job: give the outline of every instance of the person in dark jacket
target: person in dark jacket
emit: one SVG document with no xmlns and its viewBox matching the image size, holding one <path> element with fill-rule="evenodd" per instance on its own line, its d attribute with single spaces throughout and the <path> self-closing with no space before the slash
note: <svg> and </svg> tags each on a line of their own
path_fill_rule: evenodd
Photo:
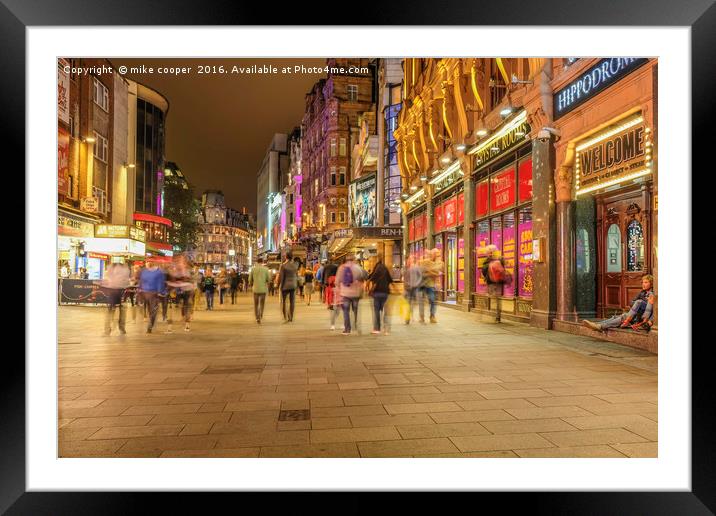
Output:
<svg viewBox="0 0 716 516">
<path fill-rule="evenodd" d="M 389 315 L 388 317 L 389 308 L 387 303 L 390 292 L 390 286 L 393 280 L 389 270 L 384 264 L 382 255 L 378 255 L 376 265 L 370 274 L 367 279 L 371 284 L 371 294 L 373 298 L 374 311 L 373 318 L 373 334 L 381 334 L 381 312 L 383 319 L 383 331 L 387 336 L 389 332 Z"/>
<path fill-rule="evenodd" d="M 229 282 L 231 301 L 231 305 L 235 304 L 237 290 L 239 289 L 239 285 L 241 279 L 238 273 L 235 269 L 232 269 L 229 275 Z"/>
<path fill-rule="evenodd" d="M 322 275 L 321 282 L 323 289 L 323 301 L 327 304 L 329 309 L 333 309 L 332 302 L 332 297 L 335 281 L 335 276 L 337 272 L 338 266 L 335 262 L 329 262 L 324 267 Z"/>
<path fill-rule="evenodd" d="M 286 259 L 282 264 L 279 271 L 278 283 L 281 294 L 281 302 L 282 310 L 285 322 L 292 322 L 295 308 L 295 296 L 298 285 L 297 274 L 298 268 L 297 264 L 293 259 L 291 251 L 286 252 Z M 286 309 L 286 301 L 288 297 L 289 303 L 289 310 Z"/>
</svg>

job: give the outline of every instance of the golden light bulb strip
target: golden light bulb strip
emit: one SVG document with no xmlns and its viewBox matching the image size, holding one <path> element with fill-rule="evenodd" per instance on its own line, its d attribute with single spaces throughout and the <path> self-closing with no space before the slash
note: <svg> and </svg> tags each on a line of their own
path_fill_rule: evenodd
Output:
<svg viewBox="0 0 716 516">
<path fill-rule="evenodd" d="M 577 196 L 583 194 L 591 192 L 597 190 L 609 187 L 622 182 L 627 181 L 650 174 L 652 170 L 650 166 L 640 170 L 631 174 L 602 183 L 583 189 L 577 190 L 576 193 Z"/>
<path fill-rule="evenodd" d="M 527 113 L 525 109 L 509 122 L 488 139 L 484 142 L 477 145 L 470 150 L 467 154 L 474 154 L 491 145 L 496 140 L 503 136 L 511 130 L 525 121 L 527 117 Z"/>
<path fill-rule="evenodd" d="M 595 144 L 596 143 L 636 125 L 644 121 L 643 116 L 639 116 L 607 132 L 600 134 L 600 135 L 585 142 L 576 147 L 576 151 L 578 152 Z"/>
</svg>

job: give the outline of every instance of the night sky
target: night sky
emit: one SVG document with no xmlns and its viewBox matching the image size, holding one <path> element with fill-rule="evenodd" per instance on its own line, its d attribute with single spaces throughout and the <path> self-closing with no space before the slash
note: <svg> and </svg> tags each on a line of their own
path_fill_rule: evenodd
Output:
<svg viewBox="0 0 716 516">
<path fill-rule="evenodd" d="M 256 175 L 274 133 L 281 132 L 287 133 L 300 124 L 304 112 L 305 96 L 316 81 L 326 76 L 323 72 L 288 74 L 281 73 L 283 68 L 296 66 L 315 67 L 325 66 L 325 58 L 266 59 L 176 59 L 130 59 L 110 58 L 116 70 L 122 65 L 129 67 L 144 65 L 155 68 L 155 73 L 126 73 L 127 77 L 154 89 L 163 94 L 169 101 L 169 110 L 166 123 L 166 160 L 176 162 L 194 188 L 198 198 L 205 189 L 218 189 L 224 192 L 228 206 L 238 210 L 245 206 L 252 213 L 256 214 Z M 233 67 L 276 66 L 280 72 L 276 74 L 255 73 L 198 74 L 198 65 L 222 66 L 230 73 Z M 156 67 L 191 67 L 190 73 L 179 75 L 158 74 Z"/>
</svg>

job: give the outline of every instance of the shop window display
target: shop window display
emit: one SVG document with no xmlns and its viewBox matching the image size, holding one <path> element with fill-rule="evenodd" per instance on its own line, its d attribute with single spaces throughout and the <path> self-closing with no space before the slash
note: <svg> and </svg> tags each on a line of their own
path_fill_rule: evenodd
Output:
<svg viewBox="0 0 716 516">
<path fill-rule="evenodd" d="M 487 284 L 481 272 L 481 268 L 486 257 L 486 248 L 490 242 L 490 225 L 488 220 L 484 220 L 477 223 L 475 243 L 476 247 L 476 253 L 477 257 L 475 275 L 476 279 L 476 292 L 480 294 L 487 294 Z"/>
<path fill-rule="evenodd" d="M 517 280 L 519 297 L 528 298 L 532 298 L 533 294 L 533 252 L 532 217 L 532 207 L 526 207 L 519 211 L 518 229 L 519 241 L 519 261 L 518 276 Z"/>
<path fill-rule="evenodd" d="M 641 225 L 638 221 L 634 220 L 627 226 L 627 271 L 632 272 L 644 270 L 644 258 L 645 254 L 644 245 L 644 233 Z"/>
<path fill-rule="evenodd" d="M 514 212 L 510 212 L 503 215 L 502 236 L 502 256 L 504 260 L 505 269 L 513 278 L 512 282 L 504 285 L 503 295 L 506 297 L 513 297 L 515 292 L 515 216 Z"/>
</svg>

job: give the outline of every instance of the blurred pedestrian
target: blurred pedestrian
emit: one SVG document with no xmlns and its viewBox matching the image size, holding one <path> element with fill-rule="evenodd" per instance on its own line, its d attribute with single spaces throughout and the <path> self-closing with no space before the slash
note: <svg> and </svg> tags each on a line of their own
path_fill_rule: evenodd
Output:
<svg viewBox="0 0 716 516">
<path fill-rule="evenodd" d="M 105 320 L 105 335 L 110 335 L 113 322 L 113 315 L 116 308 L 119 307 L 118 328 L 121 335 L 127 334 L 125 325 L 126 319 L 125 308 L 122 301 L 124 290 L 129 287 L 130 273 L 128 266 L 120 263 L 111 263 L 106 272 L 101 284 L 108 300 L 108 308 Z"/>
<path fill-rule="evenodd" d="M 219 298 L 220 305 L 223 305 L 224 296 L 229 286 L 229 282 L 227 273 L 226 268 L 221 268 L 216 278 L 216 287 L 218 288 Z"/>
<path fill-rule="evenodd" d="M 443 267 L 443 263 L 439 258 L 440 254 L 440 250 L 436 248 L 429 251 L 428 258 L 420 261 L 420 265 L 422 274 L 422 283 L 420 289 L 421 296 L 419 300 L 419 308 L 420 322 L 425 324 L 424 313 L 423 298 L 427 298 L 429 303 L 430 323 L 437 323 L 436 316 L 436 295 L 435 282 L 442 272 Z"/>
<path fill-rule="evenodd" d="M 171 285 L 176 293 L 177 303 L 181 302 L 181 310 L 182 318 L 185 324 L 184 331 L 189 332 L 190 328 L 191 317 L 194 305 L 195 291 L 197 290 L 196 277 L 193 273 L 191 265 L 185 255 L 178 255 L 174 261 L 173 267 L 170 272 L 170 277 Z"/>
<path fill-rule="evenodd" d="M 304 293 L 307 306 L 310 306 L 311 300 L 314 290 L 314 274 L 312 268 L 306 268 L 304 272 L 304 278 L 305 282 L 304 287 Z"/>
<path fill-rule="evenodd" d="M 229 275 L 229 283 L 231 302 L 232 305 L 235 304 L 236 296 L 237 292 L 239 288 L 240 281 L 240 277 L 236 270 L 232 269 Z"/>
<path fill-rule="evenodd" d="M 203 283 L 204 291 L 207 305 L 206 310 L 211 312 L 213 309 L 214 296 L 216 285 L 216 281 L 212 269 L 208 268 L 205 273 Z"/>
<path fill-rule="evenodd" d="M 383 321 L 383 331 L 387 336 L 389 332 L 389 311 L 388 302 L 390 291 L 390 287 L 393 282 L 390 272 L 383 262 L 383 257 L 380 253 L 377 257 L 376 265 L 367 278 L 371 285 L 370 290 L 373 301 L 373 334 L 381 334 L 381 317 Z"/>
<path fill-rule="evenodd" d="M 403 316 L 405 324 L 409 324 L 412 318 L 414 304 L 421 302 L 420 297 L 420 289 L 422 285 L 423 277 L 422 270 L 415 259 L 411 256 L 408 260 L 407 267 L 404 277 L 404 297 L 407 303 L 407 307 L 406 312 Z"/>
<path fill-rule="evenodd" d="M 143 294 L 143 299 L 149 313 L 149 319 L 146 334 L 151 333 L 155 323 L 158 309 L 158 294 L 164 289 L 165 276 L 163 272 L 157 267 L 156 263 L 148 262 L 146 268 L 143 269 L 140 276 L 140 288 Z"/>
<path fill-rule="evenodd" d="M 281 294 L 281 301 L 282 311 L 285 322 L 292 322 L 293 320 L 295 305 L 295 295 L 298 284 L 297 273 L 297 264 L 293 259 L 291 251 L 287 251 L 285 260 L 282 264 L 279 270 L 278 284 Z M 286 304 L 287 298 L 289 302 L 289 308 L 287 311 Z"/>
<path fill-rule="evenodd" d="M 358 317 L 359 301 L 363 291 L 364 271 L 355 263 L 353 253 L 346 255 L 345 263 L 338 268 L 336 275 L 336 283 L 337 293 L 341 296 L 344 319 L 344 328 L 343 335 L 349 335 L 351 332 L 351 312 L 354 316 L 354 322 L 356 331 L 360 334 L 361 330 L 358 324 Z"/>
<path fill-rule="evenodd" d="M 294 260 L 297 266 L 297 289 L 302 299 L 304 298 L 305 274 L 305 268 L 302 263 L 299 257 L 295 257 Z"/>
<path fill-rule="evenodd" d="M 482 273 L 488 285 L 488 296 L 494 300 L 496 313 L 495 322 L 498 323 L 501 321 L 501 299 L 503 295 L 504 287 L 511 279 L 504 266 L 504 261 L 500 255 L 499 249 L 494 244 L 487 246 L 488 259 L 486 259 L 482 269 Z"/>
<path fill-rule="evenodd" d="M 248 283 L 252 287 L 253 295 L 254 307 L 256 322 L 261 325 L 267 291 L 271 282 L 270 273 L 264 264 L 265 260 L 263 257 L 259 257 L 258 262 L 251 270 L 249 274 Z"/>
</svg>

